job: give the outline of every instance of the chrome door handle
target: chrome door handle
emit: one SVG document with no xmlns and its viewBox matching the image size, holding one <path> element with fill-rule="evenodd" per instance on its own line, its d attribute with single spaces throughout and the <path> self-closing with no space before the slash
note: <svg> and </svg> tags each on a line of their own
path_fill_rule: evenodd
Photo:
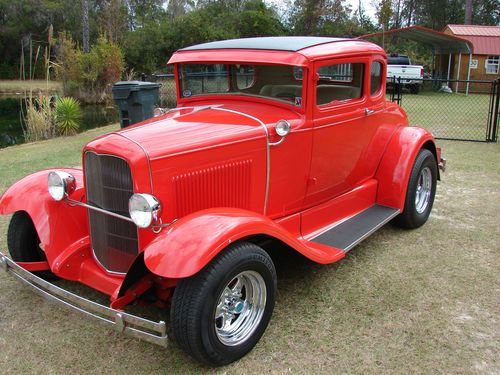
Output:
<svg viewBox="0 0 500 375">
<path fill-rule="evenodd" d="M 374 112 L 375 114 L 375 110 L 370 110 L 372 109 L 365 108 L 365 115 L 368 116 L 373 114 Z"/>
</svg>

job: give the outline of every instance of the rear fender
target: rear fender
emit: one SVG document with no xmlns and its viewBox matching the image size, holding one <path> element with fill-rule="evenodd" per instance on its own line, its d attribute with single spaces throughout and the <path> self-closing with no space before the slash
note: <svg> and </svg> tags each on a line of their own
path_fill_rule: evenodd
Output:
<svg viewBox="0 0 500 375">
<path fill-rule="evenodd" d="M 243 239 L 258 235 L 264 235 L 278 240 L 301 253 L 312 260 L 321 263 L 330 263 L 342 258 L 345 254 L 341 250 L 311 245 L 301 239 L 297 238 L 281 226 L 265 216 L 245 210 L 229 208 L 211 209 L 201 211 L 185 216 L 160 233 L 144 250 L 144 261 L 147 268 L 156 275 L 168 278 L 183 278 L 191 276 L 198 272 L 207 264 L 221 251 L 230 244 Z"/>
<path fill-rule="evenodd" d="M 378 182 L 377 203 L 383 205 L 398 208 L 402 211 L 403 210 L 409 178 L 414 162 L 419 151 L 423 148 L 429 149 L 434 155 L 438 163 L 435 141 L 432 134 L 425 129 L 417 127 L 404 126 L 399 128 L 392 137 L 387 147 L 376 172 L 376 178 Z"/>
<path fill-rule="evenodd" d="M 0 215 L 12 214 L 18 211 L 26 211 L 30 216 L 38 233 L 42 245 L 50 265 L 62 249 L 66 249 L 80 240 L 88 236 L 88 225 L 87 210 L 80 206 L 71 206 L 63 201 L 54 201 L 48 193 L 47 184 L 48 169 L 27 176 L 14 184 L 0 197 Z M 83 200 L 84 196 L 83 172 L 79 169 L 56 169 L 72 174 L 76 180 L 76 190 L 70 195 L 73 200 Z"/>
</svg>

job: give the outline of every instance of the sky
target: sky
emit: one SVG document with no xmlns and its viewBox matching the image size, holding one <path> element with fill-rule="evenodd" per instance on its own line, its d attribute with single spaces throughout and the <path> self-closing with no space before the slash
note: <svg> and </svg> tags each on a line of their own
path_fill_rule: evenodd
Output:
<svg viewBox="0 0 500 375">
<path fill-rule="evenodd" d="M 376 19 L 376 14 L 375 16 L 376 11 L 376 7 L 373 5 L 374 1 L 368 0 L 362 0 L 361 2 L 365 12 L 366 12 L 367 16 L 371 17 L 371 18 L 374 22 Z M 345 0 L 345 3 L 350 5 L 352 9 L 352 10 L 356 10 L 358 7 L 359 1 L 357 0 Z"/>
</svg>

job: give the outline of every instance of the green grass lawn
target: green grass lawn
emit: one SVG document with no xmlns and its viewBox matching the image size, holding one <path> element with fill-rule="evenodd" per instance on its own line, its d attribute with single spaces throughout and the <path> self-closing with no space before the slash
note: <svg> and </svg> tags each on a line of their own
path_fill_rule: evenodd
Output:
<svg viewBox="0 0 500 375">
<path fill-rule="evenodd" d="M 0 80 L 0 95 L 14 95 L 22 93 L 26 90 L 32 89 L 36 91 L 40 90 L 43 91 L 55 92 L 60 93 L 62 92 L 62 86 L 61 82 L 55 81 L 49 81 L 48 83 L 44 80 L 31 80 L 33 81 L 25 80 Z"/>
<path fill-rule="evenodd" d="M 37 296 L 5 273 L 0 273 L 0 366 L 2 373 L 17 374 L 45 373 L 64 374 L 175 374 L 197 373 L 264 374 L 272 373 L 337 374 L 494 374 L 500 373 L 500 193 L 500 144 L 441 141 L 441 145 L 448 160 L 448 169 L 439 184 L 434 209 L 428 223 L 418 230 L 406 231 L 387 226 L 352 250 L 344 260 L 332 265 L 317 265 L 299 258 L 291 257 L 278 266 L 278 297 L 275 312 L 267 331 L 255 349 L 241 360 L 222 369 L 206 369 L 191 360 L 174 343 L 167 349 L 125 337 L 93 321 L 54 305 Z M 115 125 L 89 131 L 76 136 L 0 149 L 0 192 L 20 177 L 43 168 L 80 165 L 81 149 L 86 142 L 103 133 L 116 129 Z M 8 217 L 0 217 L 0 248 L 5 250 Z M 85 288 L 63 283 L 85 295 L 97 296 Z M 165 313 L 156 310 L 153 315 L 165 317 Z"/>
<path fill-rule="evenodd" d="M 437 137 L 479 140 L 485 140 L 487 120 L 488 120 L 489 100 L 490 98 L 488 94 L 469 94 L 468 96 L 460 93 L 422 92 L 417 95 L 404 93 L 402 99 L 402 106 L 407 113 L 410 124 L 427 128 Z"/>
</svg>

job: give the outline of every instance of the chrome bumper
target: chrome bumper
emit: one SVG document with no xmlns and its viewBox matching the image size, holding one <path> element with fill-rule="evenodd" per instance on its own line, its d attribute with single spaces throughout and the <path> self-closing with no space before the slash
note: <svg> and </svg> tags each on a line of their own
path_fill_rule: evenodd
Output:
<svg viewBox="0 0 500 375">
<path fill-rule="evenodd" d="M 4 270 L 20 280 L 44 297 L 50 300 L 83 313 L 109 325 L 113 326 L 117 331 L 132 337 L 165 347 L 168 345 L 168 337 L 166 333 L 166 325 L 164 321 L 156 322 L 145 319 L 120 311 L 102 305 L 79 296 L 56 286 L 38 277 L 32 273 L 22 268 L 2 253 L 0 253 L 0 269 Z"/>
</svg>

